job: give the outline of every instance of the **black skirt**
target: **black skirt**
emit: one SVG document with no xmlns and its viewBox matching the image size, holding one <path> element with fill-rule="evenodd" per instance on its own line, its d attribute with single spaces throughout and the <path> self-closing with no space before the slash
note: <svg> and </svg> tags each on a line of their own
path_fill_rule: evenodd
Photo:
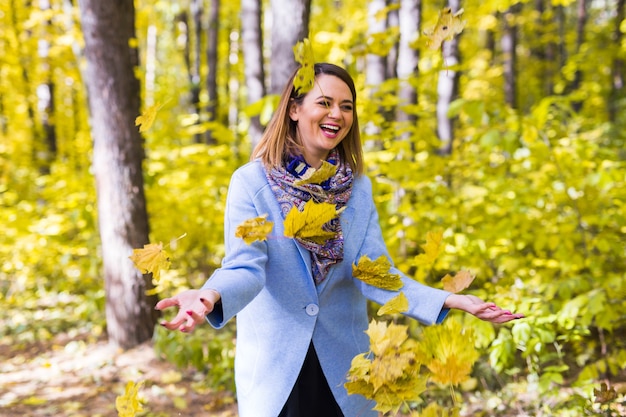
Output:
<svg viewBox="0 0 626 417">
<path fill-rule="evenodd" d="M 278 417 L 343 417 L 343 414 L 332 394 L 327 381 L 323 373 L 316 352 L 311 342 L 304 363 L 296 382 L 284 407 Z"/>
</svg>

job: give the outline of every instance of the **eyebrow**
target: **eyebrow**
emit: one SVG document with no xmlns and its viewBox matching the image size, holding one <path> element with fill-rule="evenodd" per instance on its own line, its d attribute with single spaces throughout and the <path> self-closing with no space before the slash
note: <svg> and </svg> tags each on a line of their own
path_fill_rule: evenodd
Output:
<svg viewBox="0 0 626 417">
<path fill-rule="evenodd" d="M 317 96 L 316 100 L 323 99 L 329 100 L 332 101 L 334 100 L 333 97 L 330 97 L 328 96 L 323 95 L 318 97 Z M 341 103 L 348 103 L 353 104 L 353 100 L 347 99 L 343 100 L 342 99 Z"/>
</svg>

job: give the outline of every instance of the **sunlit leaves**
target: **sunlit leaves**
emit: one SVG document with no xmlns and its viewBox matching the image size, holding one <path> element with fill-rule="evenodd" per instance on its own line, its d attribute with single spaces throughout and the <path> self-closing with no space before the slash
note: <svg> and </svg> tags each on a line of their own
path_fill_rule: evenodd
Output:
<svg viewBox="0 0 626 417">
<path fill-rule="evenodd" d="M 285 228 L 284 235 L 291 238 L 298 238 L 313 241 L 322 245 L 327 240 L 335 236 L 334 232 L 323 229 L 324 225 L 336 217 L 338 213 L 334 205 L 329 203 L 317 203 L 310 199 L 303 207 L 303 211 L 299 211 L 294 205 L 285 218 L 284 223 Z"/>
<path fill-rule="evenodd" d="M 474 334 L 472 327 L 465 328 L 456 320 L 450 318 L 440 325 L 429 326 L 424 329 L 421 340 L 418 345 L 418 360 L 426 366 L 431 373 L 431 380 L 443 384 L 458 385 L 468 379 L 474 363 L 479 358 L 479 352 L 475 349 Z"/>
<path fill-rule="evenodd" d="M 302 41 L 297 43 L 293 48 L 295 60 L 301 65 L 296 74 L 294 81 L 294 89 L 300 94 L 305 94 L 313 88 L 315 78 L 314 65 L 315 62 L 311 43 L 309 39 L 306 38 Z"/>
<path fill-rule="evenodd" d="M 464 10 L 462 9 L 453 14 L 451 8 L 448 7 L 443 9 L 439 13 L 439 17 L 434 29 L 424 31 L 424 33 L 428 38 L 428 45 L 430 49 L 436 50 L 441 48 L 443 41 L 452 39 L 456 35 L 462 32 L 466 24 L 466 21 L 459 19 Z"/>
<path fill-rule="evenodd" d="M 143 133 L 151 128 L 156 118 L 157 112 L 164 106 L 160 103 L 156 103 L 145 110 L 141 115 L 136 117 L 135 121 L 135 125 L 139 126 L 139 131 Z"/>
<path fill-rule="evenodd" d="M 126 386 L 124 394 L 116 398 L 116 407 L 119 417 L 135 417 L 137 413 L 143 411 L 142 406 L 138 398 L 138 392 L 142 385 L 142 383 L 135 384 L 133 381 L 129 381 Z"/>
<path fill-rule="evenodd" d="M 272 230 L 273 226 L 273 222 L 267 220 L 267 214 L 250 219 L 249 219 L 241 223 L 236 229 L 235 236 L 243 239 L 246 244 L 250 244 L 255 241 L 264 241 Z"/>
<path fill-rule="evenodd" d="M 398 290 L 402 288 L 403 284 L 400 275 L 396 274 L 390 273 L 391 264 L 388 258 L 382 255 L 375 260 L 371 260 L 368 256 L 364 255 L 359 258 L 357 265 L 353 264 L 352 267 L 353 276 L 370 285 L 387 290 Z"/>
<path fill-rule="evenodd" d="M 416 361 L 416 341 L 407 337 L 407 326 L 392 323 L 388 325 L 383 322 L 372 320 L 366 332 L 370 339 L 370 352 L 354 357 L 345 386 L 349 394 L 360 394 L 376 402 L 374 409 L 382 412 L 397 411 L 404 402 L 418 400 L 420 396 L 426 389 L 427 377 L 419 373 L 420 365 Z"/>
<path fill-rule="evenodd" d="M 163 243 L 157 244 L 147 244 L 141 249 L 133 249 L 133 253 L 129 258 L 133 261 L 135 265 L 143 274 L 152 273 L 152 277 L 157 282 L 160 278 L 160 274 L 161 270 L 167 270 L 171 264 L 169 255 L 163 248 Z"/>
<path fill-rule="evenodd" d="M 463 290 L 469 287 L 473 281 L 475 277 L 471 272 L 466 270 L 463 270 L 458 272 L 453 276 L 446 274 L 442 280 L 444 290 L 454 293 L 458 293 Z"/>
<path fill-rule="evenodd" d="M 415 258 L 417 265 L 425 265 L 432 266 L 442 252 L 444 248 L 443 243 L 443 231 L 431 231 L 427 233 L 426 239 L 426 243 L 421 245 L 421 247 L 425 252 L 419 255 Z"/>
<path fill-rule="evenodd" d="M 322 161 L 322 165 L 317 169 L 308 169 L 302 179 L 295 180 L 294 184 L 296 186 L 307 184 L 319 184 L 325 181 L 334 176 L 337 170 L 337 166 L 332 164 L 327 161 Z"/>
<path fill-rule="evenodd" d="M 399 294 L 391 299 L 386 303 L 377 311 L 377 315 L 380 316 L 386 314 L 395 314 L 402 313 L 407 311 L 409 307 L 409 303 L 407 297 L 403 292 L 399 292 Z"/>
</svg>

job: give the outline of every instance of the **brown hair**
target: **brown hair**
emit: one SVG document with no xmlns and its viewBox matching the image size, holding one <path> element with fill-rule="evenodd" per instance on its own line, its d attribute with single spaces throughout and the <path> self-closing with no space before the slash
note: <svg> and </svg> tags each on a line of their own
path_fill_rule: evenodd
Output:
<svg viewBox="0 0 626 417">
<path fill-rule="evenodd" d="M 294 87 L 294 81 L 297 70 L 290 78 L 281 94 L 278 106 L 266 128 L 260 141 L 251 154 L 251 160 L 259 158 L 268 167 L 277 167 L 282 165 L 287 156 L 302 155 L 302 146 L 296 134 L 297 123 L 289 118 L 289 109 L 292 101 L 300 105 L 307 94 L 300 94 Z M 351 91 L 354 100 L 353 113 L 353 121 L 350 131 L 337 147 L 342 161 L 350 166 L 355 175 L 360 175 L 363 171 L 363 155 L 356 106 L 356 91 L 353 79 L 346 70 L 336 65 L 328 63 L 316 63 L 314 67 L 315 76 L 322 74 L 335 76 L 345 82 Z"/>
</svg>

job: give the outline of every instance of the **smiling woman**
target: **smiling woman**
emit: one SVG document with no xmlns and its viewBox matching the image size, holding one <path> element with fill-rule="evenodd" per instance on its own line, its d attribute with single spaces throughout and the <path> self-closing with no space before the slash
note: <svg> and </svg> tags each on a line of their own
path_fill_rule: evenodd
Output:
<svg viewBox="0 0 626 417">
<path fill-rule="evenodd" d="M 177 306 L 180 312 L 170 321 L 161 322 L 165 328 L 189 332 L 205 320 L 218 330 L 237 315 L 237 338 L 235 374 L 240 417 L 377 416 L 372 403 L 361 395 L 348 393 L 344 385 L 353 357 L 369 350 L 367 299 L 383 305 L 398 295 L 398 291 L 379 288 L 355 278 L 352 266 L 365 256 L 371 259 L 391 259 L 383 240 L 369 178 L 363 175 L 362 156 L 354 82 L 345 70 L 333 64 L 316 64 L 313 88 L 302 94 L 294 86 L 294 74 L 283 91 L 278 107 L 249 163 L 237 170 L 232 177 L 227 202 L 225 225 L 226 255 L 222 264 L 200 290 L 189 290 L 158 302 L 157 309 Z M 450 308 L 459 308 L 487 321 L 504 322 L 522 317 L 474 297 L 455 294 L 425 286 L 403 274 L 390 263 L 389 273 L 400 277 L 408 306 L 404 314 L 429 325 L 444 320 Z M 333 207 L 332 216 L 323 220 L 324 238 L 290 234 L 288 221 L 293 210 L 304 212 L 314 204 Z M 281 238 L 257 240 L 246 246 L 236 232 L 238 226 L 260 216 L 274 225 L 273 235 Z M 328 176 L 313 176 L 312 172 L 325 170 L 329 165 L 333 168 Z"/>
</svg>

